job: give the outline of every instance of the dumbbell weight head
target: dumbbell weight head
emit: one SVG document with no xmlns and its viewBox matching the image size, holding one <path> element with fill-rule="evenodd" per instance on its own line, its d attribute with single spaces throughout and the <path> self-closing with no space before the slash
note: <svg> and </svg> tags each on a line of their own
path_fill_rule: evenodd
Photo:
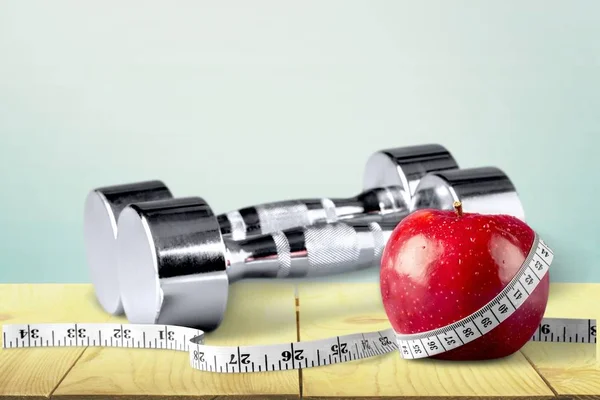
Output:
<svg viewBox="0 0 600 400">
<path fill-rule="evenodd" d="M 446 168 L 459 168 L 453 157 L 443 146 L 434 144 L 405 147 L 381 150 L 369 158 L 366 165 L 364 182 L 366 188 L 372 189 L 376 183 L 395 185 L 394 190 L 376 190 L 369 192 L 363 192 L 362 197 L 347 199 L 335 199 L 335 203 L 329 199 L 318 199 L 275 202 L 218 215 L 222 236 L 238 239 L 299 226 L 309 225 L 317 222 L 333 220 L 367 216 L 376 219 L 384 212 L 401 212 L 408 209 L 411 198 L 411 189 L 425 173 Z M 116 220 L 126 204 L 173 198 L 165 184 L 159 181 L 151 181 L 96 189 L 89 193 L 86 203 L 84 218 L 85 242 L 88 263 L 97 298 L 104 309 L 111 314 L 122 315 L 123 307 L 117 287 L 116 265 L 114 261 L 114 240 L 117 234 Z M 361 214 L 353 214 L 358 209 L 357 205 L 367 205 L 368 210 Z"/>
<path fill-rule="evenodd" d="M 117 273 L 117 261 L 114 247 L 117 234 L 117 220 L 122 209 L 131 203 L 172 198 L 170 191 L 161 181 L 156 180 L 115 186 L 99 188 L 91 191 L 87 196 L 84 207 L 84 241 L 86 253 L 86 259 L 95 289 L 96 298 L 104 309 L 111 314 L 119 315 L 123 313 L 118 287 L 115 277 Z"/>
<path fill-rule="evenodd" d="M 244 241 L 223 240 L 217 221 L 202 198 L 185 198 L 133 204 L 124 209 L 118 221 L 119 235 L 117 241 L 119 284 L 127 318 L 133 323 L 146 323 L 171 324 L 195 327 L 209 331 L 219 326 L 226 308 L 229 283 L 248 277 L 274 278 L 330 275 L 378 265 L 384 247 L 393 229 L 407 213 L 388 215 L 381 223 L 356 221 L 313 225 L 255 237 Z M 456 199 L 466 204 L 464 211 L 523 215 L 514 186 L 498 168 L 477 168 L 456 171 L 452 177 L 442 180 L 438 188 L 426 184 L 416 189 L 415 197 L 419 197 L 420 189 L 428 193 L 438 209 L 451 209 Z M 452 191 L 452 196 L 435 196 L 436 189 Z M 419 205 L 428 208 L 421 197 Z M 511 201 L 496 201 L 503 198 Z"/>
<path fill-rule="evenodd" d="M 144 202 L 130 205 L 122 211 L 118 223 L 119 234 L 117 242 L 118 264 L 118 279 L 123 307 L 130 322 L 137 323 L 151 323 L 201 327 L 207 330 L 215 328 L 220 322 L 227 304 L 228 286 L 226 250 L 217 220 L 208 204 L 200 197 Z"/>
<path fill-rule="evenodd" d="M 459 169 L 456 161 L 446 148 L 438 144 L 419 145 L 380 150 L 372 154 L 368 159 L 365 167 L 363 181 L 363 191 L 380 187 L 399 186 L 410 197 L 414 194 L 420 179 L 428 173 L 442 171 Z"/>
<path fill-rule="evenodd" d="M 525 213 L 517 192 L 512 182 L 502 170 L 496 167 L 484 167 L 453 171 L 441 171 L 430 173 L 419 182 L 412 200 L 412 209 L 427 208 L 427 207 L 446 210 L 454 209 L 453 202 L 461 200 L 463 212 L 473 212 L 485 214 L 508 214 L 525 221 Z"/>
</svg>

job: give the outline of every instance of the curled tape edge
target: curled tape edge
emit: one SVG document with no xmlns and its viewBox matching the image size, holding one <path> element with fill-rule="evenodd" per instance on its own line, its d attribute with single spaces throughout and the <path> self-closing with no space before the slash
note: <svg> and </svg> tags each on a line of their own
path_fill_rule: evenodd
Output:
<svg viewBox="0 0 600 400">
<path fill-rule="evenodd" d="M 505 288 L 487 304 L 472 314 L 449 325 L 426 332 L 411 334 L 402 334 L 390 329 L 365 333 L 357 333 L 316 340 L 264 345 L 234 346 L 213 346 L 204 344 L 204 332 L 193 328 L 168 325 L 90 323 L 68 323 L 12 324 L 3 326 L 3 348 L 8 349 L 44 347 L 107 347 L 161 349 L 188 351 L 191 367 L 197 370 L 224 373 L 239 373 L 277 371 L 309 368 L 334 364 L 377 356 L 399 350 L 401 357 L 407 359 L 430 357 L 459 347 L 482 336 L 498 326 L 521 306 L 548 272 L 553 259 L 553 252 L 536 234 L 530 251 L 522 266 Z M 531 340 L 537 341 L 566 342 L 566 337 L 579 343 L 596 343 L 596 319 L 578 319 L 544 318 Z"/>
</svg>

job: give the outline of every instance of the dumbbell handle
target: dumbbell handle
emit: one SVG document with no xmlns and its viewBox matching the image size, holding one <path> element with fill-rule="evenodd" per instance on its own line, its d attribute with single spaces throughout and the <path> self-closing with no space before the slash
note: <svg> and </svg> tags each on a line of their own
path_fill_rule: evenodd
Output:
<svg viewBox="0 0 600 400">
<path fill-rule="evenodd" d="M 278 278 L 311 277 L 330 275 L 372 267 L 380 262 L 383 250 L 394 228 L 408 212 L 401 212 L 388 215 L 379 222 L 360 221 L 324 223 L 281 231 L 240 241 L 226 240 L 228 269 L 227 273 L 230 283 L 245 278 Z"/>
<path fill-rule="evenodd" d="M 403 212 L 409 209 L 410 196 L 398 186 L 391 186 L 368 190 L 354 197 L 343 199 L 328 199 L 330 198 L 290 200 L 263 204 L 229 212 L 218 216 L 218 220 L 223 236 L 235 240 L 243 240 L 249 237 L 267 234 L 320 223 L 330 223 L 338 221 L 351 221 L 357 219 L 372 221 L 379 221 L 385 214 Z"/>
</svg>

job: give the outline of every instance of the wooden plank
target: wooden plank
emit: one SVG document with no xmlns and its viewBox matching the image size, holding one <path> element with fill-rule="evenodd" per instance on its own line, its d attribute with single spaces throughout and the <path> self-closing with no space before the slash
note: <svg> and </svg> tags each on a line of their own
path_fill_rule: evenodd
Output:
<svg viewBox="0 0 600 400">
<path fill-rule="evenodd" d="M 413 360 L 403 360 L 396 351 L 382 356 L 335 365 L 302 370 L 303 395 L 307 398 L 383 398 L 387 397 L 406 398 L 425 396 L 447 399 L 461 397 L 500 398 L 554 398 L 553 393 L 520 352 L 502 359 L 479 362 L 452 362 L 429 359 Z M 386 329 L 390 327 L 381 303 L 378 284 L 347 284 L 307 283 L 299 285 L 300 314 L 299 319 L 300 340 L 311 340 L 346 334 Z"/>
<path fill-rule="evenodd" d="M 598 360 L 600 341 L 596 346 L 592 344 L 573 344 L 541 343 L 533 342 L 528 344 L 521 350 L 524 354 L 558 395 L 570 398 L 591 398 L 600 399 L 600 364 Z M 600 284 L 551 284 L 550 298 L 545 315 L 549 317 L 584 318 L 595 318 L 600 322 Z"/>
<path fill-rule="evenodd" d="M 165 350 L 97 348 L 89 347 L 54 393 L 53 398 L 102 399 L 107 398 L 132 399 L 157 397 L 207 399 L 234 396 L 238 398 L 299 398 L 299 372 L 294 370 L 277 372 L 238 374 L 226 374 L 198 371 L 190 368 L 188 353 Z M 295 341 L 297 336 L 294 286 L 290 284 L 245 282 L 231 285 L 228 309 L 222 325 L 214 332 L 207 334 L 206 344 L 217 345 L 268 344 Z M 124 318 L 116 319 L 125 322 Z"/>
<path fill-rule="evenodd" d="M 105 322 L 108 318 L 97 303 L 90 285 L 24 284 L 20 285 L 2 284 L 0 288 L 0 324 L 41 323 L 82 321 L 89 322 Z M 83 352 L 82 348 L 34 348 L 30 349 L 0 349 L 0 395 L 1 399 L 47 398 Z"/>
<path fill-rule="evenodd" d="M 600 365 L 594 345 L 528 343 L 520 354 L 501 360 L 479 363 L 455 363 L 432 360 L 403 360 L 395 353 L 379 357 L 332 366 L 302 370 L 304 397 L 348 398 L 407 397 L 432 396 L 443 398 L 466 397 L 539 398 L 553 396 L 532 371 L 531 365 L 560 397 L 600 399 Z M 0 395 L 2 399 L 47 398 L 64 377 L 54 395 L 59 398 L 148 398 L 166 396 L 173 398 L 215 398 L 232 396 L 236 398 L 298 398 L 298 371 L 239 375 L 206 373 L 190 369 L 185 353 L 156 350 L 80 348 L 4 350 L 0 351 Z M 294 341 L 296 337 L 293 285 L 249 282 L 233 286 L 229 310 L 222 326 L 206 338 L 208 344 L 256 344 Z M 306 283 L 300 285 L 300 333 L 302 341 L 355 332 L 363 332 L 389 328 L 389 324 L 380 303 L 378 284 L 344 284 Z M 97 305 L 90 285 L 0 285 L 0 324 L 36 322 L 104 322 L 109 318 Z M 552 284 L 546 317 L 600 318 L 600 284 Z M 523 354 L 531 364 L 526 365 Z M 112 319 L 125 322 L 124 318 Z"/>
</svg>

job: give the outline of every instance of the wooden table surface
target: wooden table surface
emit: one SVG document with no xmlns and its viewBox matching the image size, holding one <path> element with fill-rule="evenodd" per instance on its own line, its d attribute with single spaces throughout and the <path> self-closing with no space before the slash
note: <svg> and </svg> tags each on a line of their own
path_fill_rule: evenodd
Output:
<svg viewBox="0 0 600 400">
<path fill-rule="evenodd" d="M 0 350 L 0 399 L 66 398 L 73 399 L 150 399 L 291 398 L 364 399 L 432 397 L 437 399 L 476 398 L 600 398 L 600 358 L 594 344 L 563 344 L 530 342 L 518 353 L 503 359 L 480 362 L 452 362 L 428 359 L 404 360 L 395 352 L 372 358 L 323 367 L 277 372 L 242 374 L 218 374 L 194 370 L 190 367 L 187 353 L 167 350 L 104 348 L 40 348 Z M 216 345 L 262 344 L 316 339 L 339 335 L 385 329 L 390 326 L 382 307 L 377 284 L 358 284 L 302 283 L 297 285 L 279 282 L 247 282 L 233 285 L 230 291 L 230 301 L 224 322 L 217 330 L 207 335 L 206 343 Z M 0 285 L 0 324 L 64 322 L 126 322 L 125 318 L 106 315 L 96 303 L 91 285 L 42 284 L 10 285 Z M 553 284 L 546 317 L 600 318 L 600 284 Z"/>
</svg>

